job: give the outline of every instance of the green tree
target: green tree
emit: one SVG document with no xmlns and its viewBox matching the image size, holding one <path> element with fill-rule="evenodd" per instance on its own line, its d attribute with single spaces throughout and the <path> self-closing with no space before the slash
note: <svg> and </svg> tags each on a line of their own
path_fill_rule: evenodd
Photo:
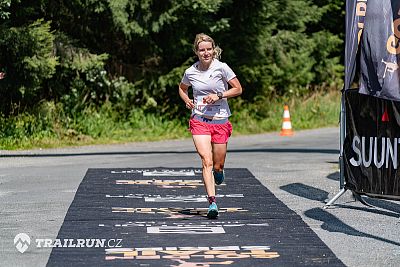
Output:
<svg viewBox="0 0 400 267">
<path fill-rule="evenodd" d="M 0 93 L 2 97 L 0 100 L 3 113 L 8 113 L 13 107 L 9 105 L 15 104 L 19 107 L 31 106 L 42 99 L 42 87 L 45 80 L 51 78 L 55 71 L 57 60 L 53 53 L 53 43 L 54 37 L 50 28 L 50 23 L 38 20 L 25 27 L 0 28 L 0 61 L 3 65 L 4 72 L 6 72 L 6 78 L 1 81 Z"/>
<path fill-rule="evenodd" d="M 196 33 L 203 32 L 210 34 L 223 49 L 222 60 L 230 64 L 244 85 L 245 91 L 243 97 L 251 102 L 261 98 L 264 102 L 273 96 L 300 95 L 320 88 L 335 87 L 341 81 L 342 67 L 340 60 L 342 49 L 342 29 L 336 25 L 342 25 L 344 3 L 340 0 L 187 0 L 168 0 L 164 1 L 146 0 L 36 0 L 30 1 L 12 0 L 0 0 L 0 16 L 6 19 L 0 20 L 0 60 L 10 74 L 19 73 L 13 78 L 4 79 L 0 84 L 2 92 L 6 92 L 6 103 L 19 103 L 28 106 L 41 99 L 51 99 L 62 102 L 71 110 L 79 110 L 88 105 L 101 105 L 107 102 L 117 103 L 122 113 L 131 108 L 142 108 L 149 112 L 159 112 L 166 116 L 177 116 L 180 111 L 176 88 L 185 69 L 196 60 L 192 50 L 192 42 Z M 44 33 L 34 35 L 35 29 Z"/>
<path fill-rule="evenodd" d="M 8 8 L 9 8 L 11 4 L 11 0 L 0 0 L 0 20 L 3 19 L 5 19 L 9 17 L 10 13 L 8 10 Z"/>
</svg>

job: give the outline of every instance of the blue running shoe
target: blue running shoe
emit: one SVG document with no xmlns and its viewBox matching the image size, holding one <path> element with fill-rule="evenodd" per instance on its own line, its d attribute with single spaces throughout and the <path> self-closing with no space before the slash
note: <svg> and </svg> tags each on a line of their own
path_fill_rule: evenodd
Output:
<svg viewBox="0 0 400 267">
<path fill-rule="evenodd" d="M 213 171 L 214 181 L 215 179 L 215 184 L 219 185 L 223 183 L 222 182 L 224 181 L 224 171 L 219 172 L 215 171 Z"/>
<path fill-rule="evenodd" d="M 215 202 L 212 202 L 210 205 L 207 213 L 207 217 L 210 219 L 214 219 L 218 217 L 218 208 Z"/>
</svg>

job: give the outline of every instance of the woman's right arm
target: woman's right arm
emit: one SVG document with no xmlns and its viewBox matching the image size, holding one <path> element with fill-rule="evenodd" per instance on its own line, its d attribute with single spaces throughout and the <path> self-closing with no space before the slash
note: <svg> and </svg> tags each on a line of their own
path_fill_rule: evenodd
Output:
<svg viewBox="0 0 400 267">
<path fill-rule="evenodd" d="M 189 86 L 183 83 L 180 83 L 179 86 L 179 94 L 182 100 L 185 102 L 186 108 L 191 109 L 193 109 L 195 106 L 192 99 L 189 98 L 188 94 L 188 90 Z"/>
</svg>

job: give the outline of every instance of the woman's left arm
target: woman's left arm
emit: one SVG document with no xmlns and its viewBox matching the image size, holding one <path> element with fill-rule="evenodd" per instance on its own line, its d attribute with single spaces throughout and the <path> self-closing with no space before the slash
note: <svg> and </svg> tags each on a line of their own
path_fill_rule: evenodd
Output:
<svg viewBox="0 0 400 267">
<path fill-rule="evenodd" d="M 223 92 L 222 94 L 222 98 L 229 98 L 241 95 L 243 90 L 242 91 L 242 87 L 237 77 L 236 77 L 232 79 L 228 81 L 228 82 L 231 87 L 229 90 Z M 205 102 L 209 104 L 214 103 L 219 100 L 219 98 L 217 94 L 210 94 L 203 98 Z"/>
<path fill-rule="evenodd" d="M 223 98 L 229 98 L 241 95 L 243 90 L 241 85 L 237 77 L 236 77 L 232 79 L 228 81 L 228 82 L 231 87 L 230 89 L 224 92 L 223 93 Z"/>
</svg>

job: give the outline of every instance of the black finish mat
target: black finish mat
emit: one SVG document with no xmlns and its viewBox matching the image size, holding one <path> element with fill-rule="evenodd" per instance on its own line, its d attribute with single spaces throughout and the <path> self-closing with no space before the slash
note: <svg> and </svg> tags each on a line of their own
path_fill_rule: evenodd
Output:
<svg viewBox="0 0 400 267">
<path fill-rule="evenodd" d="M 174 169 L 158 167 L 150 169 L 89 169 L 82 182 L 68 211 L 57 237 L 52 244 L 53 248 L 47 266 L 190 266 L 194 267 L 209 266 L 345 266 L 303 221 L 301 217 L 287 207 L 256 179 L 246 168 L 225 169 L 226 181 L 217 188 L 217 202 L 220 212 L 218 219 L 210 220 L 205 216 L 208 206 L 202 181 L 201 170 L 190 168 Z"/>
</svg>

